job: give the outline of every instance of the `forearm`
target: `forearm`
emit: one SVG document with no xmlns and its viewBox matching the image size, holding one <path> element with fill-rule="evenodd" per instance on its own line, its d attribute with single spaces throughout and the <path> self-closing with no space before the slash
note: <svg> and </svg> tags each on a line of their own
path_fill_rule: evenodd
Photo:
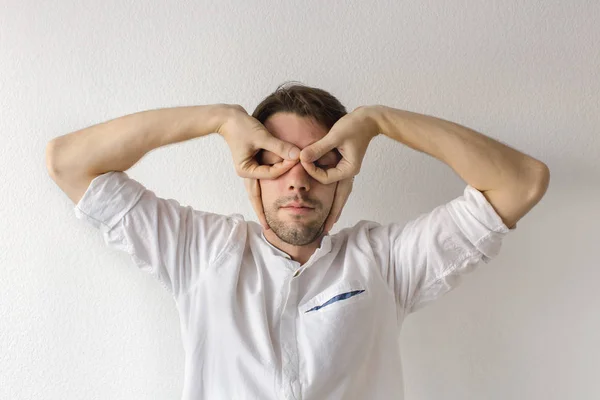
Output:
<svg viewBox="0 0 600 400">
<path fill-rule="evenodd" d="M 381 105 L 369 107 L 381 133 L 418 151 L 426 153 L 447 164 L 466 182 L 481 192 L 505 189 L 518 189 L 523 193 L 545 191 L 547 183 L 543 177 L 547 175 L 547 167 L 542 162 L 531 157 L 473 130 L 455 123 L 430 116 L 397 109 Z"/>
<path fill-rule="evenodd" d="M 549 182 L 549 169 L 544 163 L 464 126 L 434 117 L 380 105 L 365 107 L 366 117 L 374 120 L 379 132 L 414 149 L 428 154 L 450 166 L 464 181 L 481 192 L 509 228 L 516 228 L 516 223 L 537 204 L 546 192 Z"/>
<path fill-rule="evenodd" d="M 230 106 L 225 104 L 213 104 L 159 109 L 144 111 L 124 116 L 55 138 L 48 145 L 46 151 L 46 162 L 49 169 L 56 175 L 73 171 L 91 174 L 98 174 L 110 171 L 125 171 L 134 165 L 146 154 L 155 148 L 215 133 L 227 117 Z"/>
</svg>

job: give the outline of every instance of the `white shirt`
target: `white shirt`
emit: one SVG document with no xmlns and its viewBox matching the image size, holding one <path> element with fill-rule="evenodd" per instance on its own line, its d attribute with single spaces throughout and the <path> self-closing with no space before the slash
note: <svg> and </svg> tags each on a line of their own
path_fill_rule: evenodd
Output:
<svg viewBox="0 0 600 400">
<path fill-rule="evenodd" d="M 399 338 L 400 327 L 406 316 L 451 290 L 482 261 L 486 263 L 499 253 L 502 239 L 510 231 L 480 191 L 468 185 L 461 196 L 403 225 L 393 223 L 385 225 L 364 220 L 333 235 L 324 236 L 319 247 L 305 264 L 301 265 L 266 240 L 260 224 L 245 220 L 239 213 L 226 216 L 183 207 L 176 200 L 160 198 L 123 172 L 111 171 L 95 178 L 74 210 L 77 218 L 84 219 L 101 230 L 106 244 L 130 254 L 136 265 L 156 278 L 173 297 L 179 314 L 185 359 L 185 375 L 182 399 L 274 399 L 332 400 L 341 399 L 403 399 L 403 385 Z"/>
</svg>

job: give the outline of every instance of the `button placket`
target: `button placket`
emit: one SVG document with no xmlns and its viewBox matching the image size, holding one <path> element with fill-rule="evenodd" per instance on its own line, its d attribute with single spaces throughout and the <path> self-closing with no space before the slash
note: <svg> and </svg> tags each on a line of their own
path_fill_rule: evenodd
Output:
<svg viewBox="0 0 600 400">
<path fill-rule="evenodd" d="M 281 334 L 282 374 L 281 389 L 286 398 L 300 399 L 299 384 L 298 358 L 296 340 L 297 300 L 297 287 L 292 276 L 288 283 L 289 288 L 288 297 L 284 305 L 284 312 L 282 313 L 281 328 Z M 299 275 L 303 268 L 298 268 L 294 275 Z M 297 267 L 292 264 L 292 268 Z"/>
</svg>

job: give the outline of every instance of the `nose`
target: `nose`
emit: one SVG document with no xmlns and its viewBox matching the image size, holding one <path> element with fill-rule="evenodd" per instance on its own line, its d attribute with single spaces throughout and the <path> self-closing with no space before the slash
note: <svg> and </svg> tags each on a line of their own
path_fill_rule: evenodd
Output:
<svg viewBox="0 0 600 400">
<path fill-rule="evenodd" d="M 310 189 L 312 177 L 304 168 L 302 164 L 298 161 L 293 167 L 284 174 L 284 178 L 290 190 L 302 190 L 309 191 Z"/>
</svg>

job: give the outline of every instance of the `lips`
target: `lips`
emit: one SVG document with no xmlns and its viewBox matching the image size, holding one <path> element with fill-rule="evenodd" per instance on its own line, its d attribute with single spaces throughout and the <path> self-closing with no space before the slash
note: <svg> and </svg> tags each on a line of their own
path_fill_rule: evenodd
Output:
<svg viewBox="0 0 600 400">
<path fill-rule="evenodd" d="M 301 207 L 283 207 L 281 208 L 289 213 L 296 214 L 308 214 L 315 210 L 311 209 L 313 208 Z"/>
<path fill-rule="evenodd" d="M 299 203 L 291 203 L 287 205 L 282 207 L 283 208 L 302 208 L 311 209 L 313 208 L 306 205 L 307 204 Z"/>
</svg>

